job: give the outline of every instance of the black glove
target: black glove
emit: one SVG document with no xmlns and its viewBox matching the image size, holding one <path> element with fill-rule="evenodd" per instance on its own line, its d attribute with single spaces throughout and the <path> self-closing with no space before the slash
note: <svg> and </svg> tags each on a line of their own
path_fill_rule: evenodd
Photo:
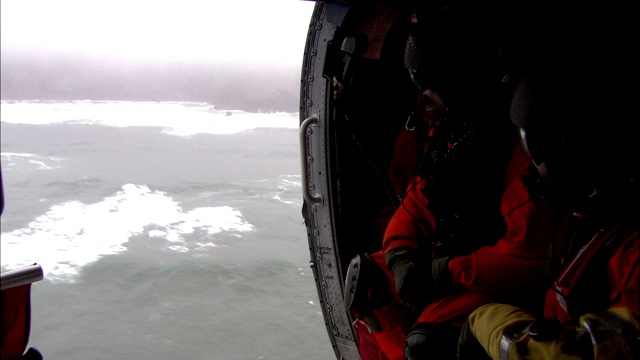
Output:
<svg viewBox="0 0 640 360">
<path fill-rule="evenodd" d="M 462 286 L 455 283 L 448 269 L 448 264 L 453 257 L 447 256 L 445 257 L 437 258 L 432 261 L 431 271 L 434 283 L 434 296 L 437 298 L 442 298 L 446 296 L 463 290 Z"/>
<path fill-rule="evenodd" d="M 401 300 L 413 307 L 414 311 L 418 314 L 422 311 L 427 304 L 433 300 L 433 291 L 434 285 L 431 273 L 431 259 L 425 255 L 421 255 L 417 250 L 406 248 L 396 248 L 389 251 L 385 256 L 387 264 L 393 275 L 397 292 Z"/>
</svg>

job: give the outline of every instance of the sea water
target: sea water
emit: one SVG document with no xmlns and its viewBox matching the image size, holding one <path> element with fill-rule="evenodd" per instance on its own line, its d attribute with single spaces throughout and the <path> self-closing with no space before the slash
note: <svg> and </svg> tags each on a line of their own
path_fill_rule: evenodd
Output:
<svg viewBox="0 0 640 360">
<path fill-rule="evenodd" d="M 29 346 L 37 348 L 47 360 L 108 359 L 335 359 L 318 302 L 313 275 L 309 267 L 309 249 L 301 211 L 302 202 L 298 135 L 299 115 L 286 113 L 250 113 L 232 110 L 219 110 L 205 103 L 147 102 L 107 102 L 89 101 L 67 102 L 1 102 L 1 162 L 6 204 L 1 219 L 1 263 L 3 272 L 37 262 L 43 267 L 44 279 L 32 285 L 32 316 Z"/>
</svg>

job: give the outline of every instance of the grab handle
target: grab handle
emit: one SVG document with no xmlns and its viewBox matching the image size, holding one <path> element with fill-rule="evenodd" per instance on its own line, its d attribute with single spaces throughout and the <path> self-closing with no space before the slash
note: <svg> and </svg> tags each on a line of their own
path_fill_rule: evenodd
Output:
<svg viewBox="0 0 640 360">
<path fill-rule="evenodd" d="M 40 265 L 36 263 L 22 268 L 11 270 L 5 271 L 0 274 L 0 289 L 2 291 L 21 286 L 33 283 L 34 282 L 42 280 L 44 277 L 43 271 Z"/>
<path fill-rule="evenodd" d="M 309 174 L 308 161 L 309 157 L 307 139 L 307 130 L 312 126 L 319 127 L 319 117 L 316 115 L 312 115 L 301 123 L 299 132 L 300 140 L 301 165 L 302 173 L 302 178 L 301 182 L 304 199 L 313 204 L 323 205 L 323 194 L 312 193 L 309 183 Z M 311 134 L 312 130 L 308 132 Z"/>
</svg>

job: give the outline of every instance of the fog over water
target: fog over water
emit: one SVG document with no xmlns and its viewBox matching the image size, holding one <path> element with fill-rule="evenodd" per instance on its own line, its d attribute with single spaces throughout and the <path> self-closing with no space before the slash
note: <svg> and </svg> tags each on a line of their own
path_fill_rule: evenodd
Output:
<svg viewBox="0 0 640 360">
<path fill-rule="evenodd" d="M 94 1 L 72 0 L 3 0 L 1 6 L 1 36 L 3 49 L 17 47 L 75 54 L 92 55 L 107 59 L 126 59 L 130 61 L 215 61 L 262 64 L 297 64 L 303 50 L 307 27 L 314 3 L 309 1 L 289 0 L 261 1 L 257 0 L 233 1 L 211 1 L 185 0 L 181 1 L 125 0 L 98 0 Z"/>
<path fill-rule="evenodd" d="M 309 22 L 314 2 L 298 0 L 222 2 L 183 1 L 179 2 L 161 1 L 80 1 L 9 0 L 1 2 L 1 99 L 180 101 L 204 101 L 222 109 L 240 109 L 256 112 L 286 111 L 295 113 L 299 108 L 300 71 Z"/>
</svg>

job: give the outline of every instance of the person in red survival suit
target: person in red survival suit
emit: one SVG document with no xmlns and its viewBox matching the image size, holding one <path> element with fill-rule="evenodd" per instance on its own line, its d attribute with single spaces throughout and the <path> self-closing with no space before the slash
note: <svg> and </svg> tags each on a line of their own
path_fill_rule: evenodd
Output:
<svg viewBox="0 0 640 360">
<path fill-rule="evenodd" d="M 437 9 L 418 18 L 418 23 L 407 42 L 405 63 L 415 83 L 428 97 L 431 109 L 444 111 L 446 117 L 435 130 L 420 168 L 420 175 L 412 180 L 400 207 L 391 219 L 384 236 L 382 252 L 373 254 L 373 259 L 385 272 L 392 288 L 392 305 L 376 308 L 368 319 L 376 323 L 374 334 L 389 359 L 455 358 L 459 332 L 467 315 L 481 305 L 497 300 L 522 304 L 540 294 L 552 222 L 552 213 L 544 201 L 538 201 L 529 194 L 523 178 L 529 171 L 530 159 L 517 142 L 515 129 L 504 114 L 500 112 L 502 87 L 508 88 L 508 83 L 500 83 L 499 50 L 488 42 L 486 34 L 478 31 L 457 37 L 470 24 L 469 18 L 455 19 L 449 17 L 450 7 L 446 10 Z M 413 318 L 406 320 L 407 307 L 412 310 Z"/>
<path fill-rule="evenodd" d="M 369 360 L 388 360 L 385 352 L 403 354 L 404 335 L 410 329 L 415 317 L 412 308 L 401 301 L 397 294 L 389 289 L 389 285 L 394 283 L 391 273 L 380 269 L 386 269 L 384 254 L 380 251 L 371 255 L 367 254 L 358 255 L 352 260 L 347 277 L 347 282 L 360 278 L 360 273 L 365 280 L 360 279 L 360 283 L 352 284 L 346 288 L 346 297 L 347 309 L 354 308 L 359 319 L 354 323 L 358 337 L 361 356 Z M 388 177 L 400 202 L 405 197 L 409 185 L 419 172 L 419 166 L 428 146 L 447 111 L 441 103 L 435 104 L 429 98 L 430 93 L 426 92 L 418 97 L 418 110 L 410 115 L 405 125 L 397 137 L 388 171 Z M 368 293 L 359 296 L 366 299 L 367 304 L 354 305 L 354 294 L 350 293 L 356 286 L 361 289 L 365 288 Z M 396 208 L 391 214 L 380 219 L 378 224 L 384 232 Z M 368 316 L 375 309 L 376 316 Z M 398 331 L 388 331 L 391 327 Z M 377 339 L 371 339 L 374 333 Z M 395 346 L 399 349 L 392 350 Z"/>
<path fill-rule="evenodd" d="M 630 115 L 636 112 L 628 104 L 635 104 L 621 93 L 608 90 L 621 88 L 627 71 L 615 48 L 604 53 L 615 61 L 614 65 L 589 56 L 579 58 L 595 60 L 589 76 L 571 76 L 574 61 L 569 61 L 554 75 L 535 73 L 518 84 L 511 108 L 511 120 L 519 127 L 523 146 L 531 155 L 538 171 L 541 185 L 540 191 L 568 214 L 567 231 L 556 237 L 548 291 L 542 317 L 520 308 L 500 303 L 484 305 L 471 314 L 460 337 L 459 359 L 640 359 L 640 214 L 639 155 Z M 594 90 L 607 89 L 596 93 L 599 103 L 611 106 L 591 106 Z M 573 50 L 570 59 L 576 59 L 575 54 L 586 55 Z M 557 63 L 560 56 L 554 51 L 553 62 Z M 597 69 L 606 69 L 598 74 Z M 561 90 L 550 94 L 553 89 Z"/>
<path fill-rule="evenodd" d="M 427 94 L 420 94 L 417 99 L 417 106 L 418 110 L 414 112 L 408 117 L 403 129 L 399 133 L 394 144 L 392 155 L 388 169 L 387 175 L 399 199 L 402 200 L 406 194 L 407 186 L 418 173 L 419 166 L 427 148 L 428 141 L 435 135 L 435 128 L 442 119 L 446 109 L 435 109 L 432 102 Z"/>
</svg>

